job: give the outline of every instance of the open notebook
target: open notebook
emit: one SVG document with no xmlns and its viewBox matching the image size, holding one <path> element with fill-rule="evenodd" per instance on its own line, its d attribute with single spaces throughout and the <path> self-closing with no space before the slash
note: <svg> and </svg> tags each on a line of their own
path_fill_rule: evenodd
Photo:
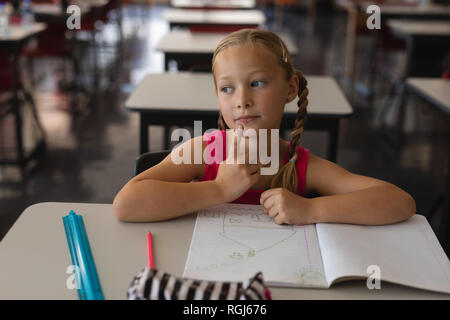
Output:
<svg viewBox="0 0 450 320">
<path fill-rule="evenodd" d="M 222 281 L 245 281 L 259 271 L 262 271 L 266 283 L 270 286 L 283 286 L 329 288 L 334 282 L 354 278 L 366 278 L 373 274 L 373 269 L 367 267 L 374 265 L 379 267 L 381 282 L 386 281 L 418 288 L 446 293 L 450 293 L 450 263 L 425 217 L 417 214 L 406 221 L 392 225 L 370 226 L 322 223 L 304 226 L 276 225 L 271 218 L 264 214 L 262 206 L 256 205 L 224 204 L 199 211 L 183 276 L 189 278 Z"/>
</svg>

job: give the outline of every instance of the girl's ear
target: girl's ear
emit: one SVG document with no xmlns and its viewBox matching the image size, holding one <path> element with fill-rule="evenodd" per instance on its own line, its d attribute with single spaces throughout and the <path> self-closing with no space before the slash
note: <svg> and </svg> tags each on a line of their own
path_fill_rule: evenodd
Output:
<svg viewBox="0 0 450 320">
<path fill-rule="evenodd" d="M 290 103 L 292 101 L 298 96 L 299 86 L 299 79 L 297 74 L 295 72 L 291 77 L 288 82 L 288 86 L 289 90 L 288 91 L 288 95 L 286 99 L 286 103 Z"/>
</svg>

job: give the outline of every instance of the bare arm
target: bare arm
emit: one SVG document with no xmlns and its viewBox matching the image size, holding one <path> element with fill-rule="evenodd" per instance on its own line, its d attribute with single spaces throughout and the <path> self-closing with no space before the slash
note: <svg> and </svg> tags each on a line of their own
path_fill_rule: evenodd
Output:
<svg viewBox="0 0 450 320">
<path fill-rule="evenodd" d="M 193 164 L 194 150 L 194 143 L 203 137 L 196 137 L 185 144 L 190 144 L 191 150 L 191 164 L 176 164 L 172 162 L 171 155 L 167 157 L 159 164 L 143 172 L 129 181 L 115 197 L 113 205 L 114 212 L 117 218 L 123 221 L 135 222 L 154 221 L 159 221 L 173 218 L 196 211 L 200 209 L 224 202 L 221 190 L 215 181 L 189 182 L 202 176 L 205 167 L 204 164 Z M 205 145 L 202 141 L 202 151 Z"/>
<path fill-rule="evenodd" d="M 415 214 L 416 207 L 414 199 L 407 193 L 401 189 L 389 183 L 376 179 L 350 173 L 337 165 L 333 163 L 310 154 L 309 157 L 306 181 L 307 185 L 307 191 L 314 191 L 324 196 L 312 199 L 315 213 L 315 218 L 316 222 L 326 222 L 347 223 L 371 225 L 378 225 L 396 223 L 407 219 Z"/>
</svg>

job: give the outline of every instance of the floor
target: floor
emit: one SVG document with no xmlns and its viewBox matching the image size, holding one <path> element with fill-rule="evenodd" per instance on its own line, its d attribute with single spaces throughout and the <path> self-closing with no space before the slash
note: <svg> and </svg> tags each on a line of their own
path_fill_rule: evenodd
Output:
<svg viewBox="0 0 450 320">
<path fill-rule="evenodd" d="M 151 8 L 127 6 L 124 11 L 123 31 L 124 39 L 122 49 L 106 50 L 97 60 L 103 71 L 99 88 L 92 91 L 92 75 L 86 75 L 85 80 L 92 93 L 79 95 L 75 107 L 71 102 L 73 97 L 59 89 L 59 81 L 70 76 L 70 65 L 59 60 L 43 59 L 35 64 L 33 76 L 36 81 L 33 91 L 41 121 L 46 133 L 47 151 L 39 160 L 32 164 L 23 177 L 19 168 L 0 166 L 0 239 L 4 236 L 26 207 L 39 202 L 74 202 L 111 203 L 115 195 L 131 177 L 134 161 L 138 154 L 138 115 L 124 110 L 124 101 L 146 73 L 163 71 L 163 56 L 152 49 L 168 28 L 168 24 L 160 17 L 165 6 L 155 6 Z M 383 179 L 399 186 L 411 194 L 416 200 L 418 213 L 427 214 L 444 186 L 444 165 L 448 156 L 449 129 L 448 124 L 421 102 L 411 99 L 409 104 L 411 112 L 407 113 L 406 140 L 398 149 L 386 144 L 385 133 L 389 131 L 379 124 L 379 111 L 385 99 L 388 89 L 387 81 L 379 80 L 376 86 L 376 94 L 372 105 L 360 99 L 352 99 L 354 115 L 341 121 L 340 137 L 337 163 L 352 172 Z M 299 10 L 289 10 L 285 12 L 283 26 L 275 25 L 273 11 L 270 7 L 265 12 L 268 20 L 267 27 L 287 34 L 300 45 L 301 54 L 295 60 L 295 65 L 306 74 L 335 76 L 349 97 L 349 90 L 339 73 L 344 60 L 345 15 L 328 10 L 319 10 L 314 24 L 307 17 L 306 12 Z M 303 144 L 319 156 L 325 153 L 327 140 L 325 134 L 318 132 L 306 132 L 303 137 Z M 7 155 L 12 142 L 8 121 L 4 120 L 0 124 L 0 157 Z M 161 129 L 153 126 L 150 130 L 150 150 L 160 150 L 163 145 Z M 117 44 L 118 33 L 115 25 L 105 25 L 101 40 L 112 45 Z M 441 237 L 442 227 L 439 223 L 442 213 L 438 211 L 430 220 L 434 231 Z M 361 41 L 358 51 L 364 53 L 367 48 L 367 42 Z M 361 60 L 357 67 L 359 75 L 363 67 Z M 396 114 L 394 107 L 391 118 Z"/>
</svg>

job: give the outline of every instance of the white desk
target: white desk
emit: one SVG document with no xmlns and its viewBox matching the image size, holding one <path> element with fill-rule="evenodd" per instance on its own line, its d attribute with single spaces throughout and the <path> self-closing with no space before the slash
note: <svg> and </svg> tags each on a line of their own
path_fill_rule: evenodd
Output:
<svg viewBox="0 0 450 320">
<path fill-rule="evenodd" d="M 427 4 L 415 4 L 406 2 L 403 5 L 399 4 L 380 3 L 368 2 L 361 2 L 357 5 L 359 5 L 362 11 L 366 12 L 368 7 L 375 4 L 379 6 L 381 15 L 391 16 L 417 16 L 417 17 L 425 15 L 428 16 L 450 16 L 450 7 L 446 7 L 442 5 L 434 4 L 431 3 Z"/>
<path fill-rule="evenodd" d="M 66 33 L 70 33 L 70 39 L 69 44 L 71 48 L 71 59 L 73 70 L 73 80 L 66 86 L 76 88 L 76 90 L 83 92 L 89 92 L 92 88 L 87 88 L 80 79 L 82 75 L 82 64 L 76 52 L 81 49 L 77 47 L 81 44 L 77 39 L 79 33 L 77 29 L 69 29 L 66 27 L 68 16 L 74 12 L 64 10 L 61 3 L 34 3 L 33 8 L 36 21 L 42 21 L 51 25 L 52 30 L 60 30 L 56 37 L 60 37 L 63 42 Z M 99 20 L 102 8 L 109 4 L 109 0 L 79 0 L 75 1 L 69 1 L 69 5 L 76 5 L 80 10 L 80 18 L 82 24 L 85 19 L 92 19 L 95 21 Z M 93 57 L 93 84 L 94 90 L 99 87 L 100 75 L 98 67 L 97 55 L 98 46 L 96 41 L 91 41 L 90 44 L 94 52 Z M 96 39 L 97 28 L 92 28 L 89 32 L 91 39 Z M 54 37 L 56 36 L 50 34 L 49 37 Z"/>
<path fill-rule="evenodd" d="M 406 44 L 406 56 L 405 71 L 402 77 L 402 82 L 411 77 L 437 77 L 441 75 L 442 69 L 441 61 L 445 61 L 447 54 L 450 49 L 450 22 L 446 21 L 420 20 L 405 20 L 393 19 L 386 22 L 391 29 L 393 34 L 403 39 Z M 404 122 L 405 96 L 403 89 L 400 98 L 400 104 L 398 121 L 399 123 L 399 128 L 403 128 Z"/>
<path fill-rule="evenodd" d="M 407 93 L 413 94 L 425 100 L 430 107 L 437 109 L 437 111 L 447 119 L 447 123 L 449 123 L 450 117 L 450 79 L 434 78 L 407 78 L 406 83 Z M 441 194 L 438 200 L 433 206 L 436 211 L 439 207 L 438 203 L 443 206 L 442 213 L 450 212 L 450 155 L 447 150 L 447 164 L 446 169 L 444 166 L 443 174 L 446 180 L 443 192 Z M 440 223 L 442 224 L 443 245 L 444 249 L 450 248 L 450 218 L 444 214 Z"/>
<path fill-rule="evenodd" d="M 132 111 L 165 111 L 170 110 L 175 111 L 180 109 L 196 111 L 218 112 L 219 108 L 218 100 L 215 91 L 213 77 L 211 73 L 198 73 L 181 72 L 177 73 L 147 74 L 125 103 L 126 108 Z M 308 99 L 308 116 L 312 115 L 333 116 L 345 116 L 353 114 L 353 110 L 334 79 L 329 76 L 320 76 L 306 75 L 309 90 Z M 297 104 L 298 98 L 286 105 L 285 112 L 297 114 Z"/>
<path fill-rule="evenodd" d="M 26 27 L 14 24 L 10 25 L 7 33 L 0 35 L 0 51 L 5 52 L 5 56 L 9 59 L 11 65 L 12 77 L 12 84 L 11 86 L 12 98 L 4 104 L 10 104 L 11 108 L 8 112 L 12 113 L 14 117 L 16 146 L 16 159 L 0 159 L 0 165 L 19 165 L 23 170 L 28 161 L 44 151 L 45 145 L 45 134 L 39 120 L 31 94 L 25 89 L 20 80 L 19 59 L 22 48 L 35 36 L 47 28 L 46 24 L 42 23 L 35 23 Z M 22 118 L 23 106 L 23 100 L 19 99 L 20 91 L 31 109 L 34 122 L 39 132 L 39 136 L 35 145 L 31 150 L 27 150 L 23 142 Z"/>
<path fill-rule="evenodd" d="M 140 134 L 140 150 L 141 154 L 148 151 L 148 137 L 147 126 L 152 124 L 169 125 L 193 125 L 193 120 L 202 120 L 204 130 L 217 127 L 217 123 L 219 107 L 215 91 L 212 73 L 190 73 L 182 72 L 176 73 L 150 74 L 146 76 L 125 103 L 126 109 L 139 112 L 141 117 Z M 328 149 L 329 158 L 335 161 L 336 157 L 339 126 L 340 118 L 351 115 L 353 110 L 333 78 L 326 76 L 306 76 L 309 91 L 308 118 L 306 125 L 306 129 L 324 130 L 328 132 L 330 136 L 329 151 Z M 282 127 L 287 128 L 292 128 L 298 108 L 296 99 L 286 106 Z"/>
<path fill-rule="evenodd" d="M 47 27 L 45 23 L 35 23 L 28 27 L 17 24 L 9 24 L 9 31 L 5 34 L 0 34 L 0 44 L 2 47 L 11 44 L 20 42 L 28 39 L 45 30 Z"/>
<path fill-rule="evenodd" d="M 421 35 L 432 36 L 450 36 L 450 21 L 420 20 L 408 20 L 392 19 L 387 22 L 388 26 L 395 32 L 400 34 L 417 36 Z"/>
<path fill-rule="evenodd" d="M 215 49 L 218 44 L 227 34 L 223 33 L 201 32 L 192 32 L 185 30 L 177 30 L 175 31 L 171 31 L 163 36 L 155 49 L 164 53 L 165 57 L 165 70 L 168 71 L 168 62 L 171 60 L 176 60 L 181 65 L 185 62 L 202 60 L 203 61 L 211 61 Z M 298 53 L 298 49 L 289 38 L 283 35 L 279 35 L 285 43 L 291 55 L 294 55 Z"/>
<path fill-rule="evenodd" d="M 183 8 L 199 8 L 220 9 L 250 9 L 256 6 L 256 0 L 170 0 L 170 4 L 172 7 Z"/>
<path fill-rule="evenodd" d="M 436 107 L 445 114 L 450 115 L 450 79 L 434 78 L 408 78 L 407 81 L 407 85 L 416 93 Z"/>
<path fill-rule="evenodd" d="M 163 18 L 170 23 L 170 27 L 177 26 L 202 25 L 243 25 L 256 26 L 264 24 L 266 20 L 264 14 L 259 10 L 203 10 L 181 9 L 174 9 L 168 9 L 163 12 Z"/>
<path fill-rule="evenodd" d="M 56 17 L 68 15 L 67 12 L 63 12 L 63 9 L 60 3 L 33 3 L 32 8 L 35 15 L 40 16 L 52 16 Z M 109 2 L 106 0 L 90 0 L 86 1 L 76 1 L 70 4 L 76 5 L 80 8 L 81 14 L 85 14 L 94 8 L 99 8 L 106 5 Z"/>
<path fill-rule="evenodd" d="M 413 77 L 435 77 L 440 76 L 442 69 L 440 62 L 445 60 L 447 53 L 450 49 L 450 15 L 446 21 L 434 20 L 436 19 L 424 20 L 422 16 L 415 20 L 391 19 L 387 20 L 386 24 L 394 35 L 404 40 L 406 47 L 406 62 L 404 74 L 402 78 Z M 370 56 L 373 62 L 376 58 L 375 53 L 376 50 L 377 32 L 372 34 L 373 42 Z M 374 68 L 368 71 L 369 78 L 368 83 L 369 91 L 372 92 Z"/>
<path fill-rule="evenodd" d="M 197 32 L 192 32 L 184 30 L 177 30 L 165 34 L 157 45 L 155 49 L 167 53 L 208 53 L 212 54 L 220 41 L 229 34 L 223 33 Z M 285 43 L 288 49 L 291 54 L 298 54 L 298 48 L 290 39 L 290 38 L 284 35 L 279 35 Z"/>
<path fill-rule="evenodd" d="M 420 20 L 411 20 L 389 19 L 387 24 L 395 35 L 404 39 L 406 43 L 406 64 L 404 78 L 412 76 L 418 77 L 425 76 L 430 76 L 429 71 L 431 65 L 434 65 L 437 59 L 443 61 L 450 47 L 450 21 Z M 438 66 L 434 72 L 440 74 L 442 67 Z M 429 65 L 423 66 L 426 62 L 431 62 L 430 66 Z"/>
<path fill-rule="evenodd" d="M 397 4 L 366 2 L 354 2 L 346 0 L 338 0 L 336 4 L 347 11 L 347 26 L 345 64 L 345 74 L 349 79 L 352 85 L 352 91 L 354 82 L 356 60 L 357 34 L 360 22 L 365 21 L 363 17 L 367 17 L 366 11 L 368 6 L 376 4 L 380 8 L 381 20 L 381 27 L 383 28 L 386 19 L 396 18 L 425 19 L 435 19 L 448 20 L 450 17 L 450 7 L 434 4 L 413 4 L 405 2 L 405 5 Z M 371 33 L 372 37 L 370 47 L 368 51 L 369 61 L 374 61 L 376 53 L 377 37 L 378 32 L 373 29 Z M 365 89 L 363 93 L 369 96 L 373 93 L 373 77 L 374 71 L 371 66 L 367 73 L 368 75 L 367 86 L 362 85 L 358 88 Z"/>
<path fill-rule="evenodd" d="M 155 223 L 123 223 L 114 218 L 111 204 L 51 203 L 40 203 L 27 208 L 22 214 L 0 243 L 0 299 L 79 299 L 76 290 L 67 289 L 66 282 L 70 275 L 66 273 L 67 268 L 72 264 L 62 221 L 62 217 L 68 214 L 71 209 L 83 216 L 89 240 L 105 299 L 125 299 L 127 290 L 132 280 L 148 262 L 146 236 L 148 232 L 152 232 L 155 258 L 155 267 L 176 276 L 182 276 L 195 221 L 195 215 L 189 215 L 168 221 Z M 450 299 L 449 295 L 442 294 L 381 282 L 381 290 L 367 290 L 366 280 L 337 283 L 329 289 L 271 288 L 272 299 Z"/>
</svg>

